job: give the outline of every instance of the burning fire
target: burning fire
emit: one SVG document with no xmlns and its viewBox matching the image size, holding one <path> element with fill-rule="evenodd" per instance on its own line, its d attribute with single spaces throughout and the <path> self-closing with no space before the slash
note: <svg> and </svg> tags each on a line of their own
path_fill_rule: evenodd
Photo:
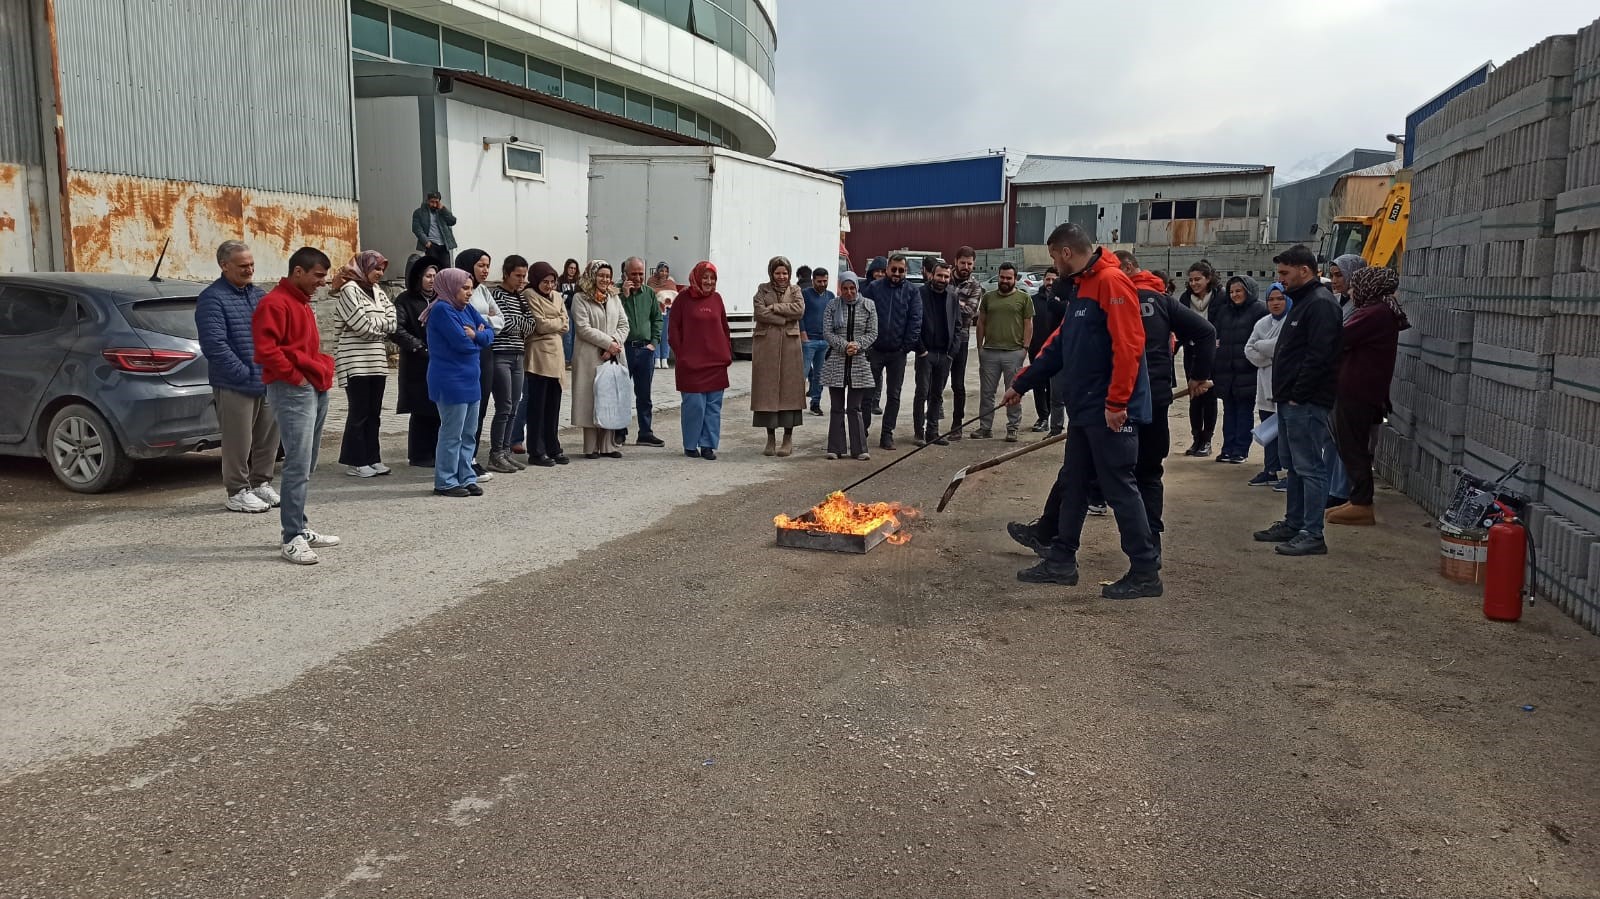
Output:
<svg viewBox="0 0 1600 899">
<path fill-rule="evenodd" d="M 886 524 L 891 524 L 898 529 L 886 538 L 888 542 L 897 545 L 905 544 L 912 538 L 904 524 L 917 516 L 917 510 L 897 503 L 859 503 L 849 500 L 843 492 L 834 492 L 802 518 L 796 519 L 780 514 L 774 518 L 775 525 L 780 529 L 858 535 L 867 535 Z"/>
</svg>

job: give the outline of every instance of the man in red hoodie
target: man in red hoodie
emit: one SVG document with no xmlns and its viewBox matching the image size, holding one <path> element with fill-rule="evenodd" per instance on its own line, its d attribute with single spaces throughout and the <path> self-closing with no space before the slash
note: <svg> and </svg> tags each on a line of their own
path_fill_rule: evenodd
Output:
<svg viewBox="0 0 1600 899">
<path fill-rule="evenodd" d="M 325 282 L 332 263 L 322 251 L 304 246 L 289 259 L 289 275 L 262 299 L 253 314 L 252 325 L 256 361 L 260 366 L 269 404 L 278 423 L 285 456 L 282 467 L 280 516 L 282 529 L 281 554 L 286 561 L 307 566 L 319 562 L 315 549 L 340 545 L 340 538 L 310 530 L 305 513 L 309 479 L 315 467 L 334 374 L 334 359 L 320 351 L 321 339 L 310 298 Z"/>
</svg>

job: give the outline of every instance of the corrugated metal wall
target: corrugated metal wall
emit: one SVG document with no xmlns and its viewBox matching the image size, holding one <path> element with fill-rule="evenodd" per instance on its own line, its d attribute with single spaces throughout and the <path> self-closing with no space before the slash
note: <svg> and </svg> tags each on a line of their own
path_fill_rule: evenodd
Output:
<svg viewBox="0 0 1600 899">
<path fill-rule="evenodd" d="M 852 212 L 1001 202 L 1005 197 L 1005 157 L 997 155 L 979 158 L 892 166 L 844 171 L 847 208 Z"/>
<path fill-rule="evenodd" d="M 0 0 L 0 161 L 36 165 L 42 162 L 41 134 L 31 34 L 30 0 Z"/>
<path fill-rule="evenodd" d="M 935 209 L 885 211 L 850 214 L 851 230 L 845 240 L 854 263 L 863 266 L 873 257 L 898 248 L 939 251 L 949 258 L 962 245 L 983 249 L 1002 247 L 1004 243 L 1005 204 L 994 204 L 947 207 Z"/>
<path fill-rule="evenodd" d="M 69 166 L 77 170 L 270 190 L 330 198 L 355 197 L 347 3 L 338 0 L 56 0 Z"/>
</svg>

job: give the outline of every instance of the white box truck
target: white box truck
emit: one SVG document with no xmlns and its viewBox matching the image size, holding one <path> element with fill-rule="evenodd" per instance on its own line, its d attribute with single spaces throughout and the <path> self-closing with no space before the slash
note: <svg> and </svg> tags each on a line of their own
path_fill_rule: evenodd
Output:
<svg viewBox="0 0 1600 899">
<path fill-rule="evenodd" d="M 610 261 L 619 271 L 624 258 L 636 255 L 645 258 L 649 267 L 666 260 L 680 285 L 685 285 L 693 265 L 709 259 L 718 268 L 718 291 L 725 302 L 737 353 L 749 354 L 753 327 L 753 297 L 758 286 L 767 280 L 766 265 L 773 256 L 786 256 L 796 268 L 802 265 L 832 267 L 838 258 L 843 197 L 842 179 L 825 173 L 712 147 L 638 147 L 609 149 L 590 153 L 588 236 L 589 256 Z"/>
</svg>

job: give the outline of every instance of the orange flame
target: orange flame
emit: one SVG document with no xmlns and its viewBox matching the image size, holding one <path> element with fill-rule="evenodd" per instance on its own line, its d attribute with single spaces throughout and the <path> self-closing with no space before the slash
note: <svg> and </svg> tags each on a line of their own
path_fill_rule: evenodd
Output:
<svg viewBox="0 0 1600 899">
<path fill-rule="evenodd" d="M 889 523 L 897 529 L 886 538 L 888 542 L 901 546 L 910 541 L 911 535 L 904 525 L 918 514 L 916 509 L 896 503 L 859 503 L 849 500 L 843 492 L 835 492 L 811 510 L 809 515 L 797 519 L 781 514 L 774 518 L 775 525 L 782 529 L 858 535 L 864 536 Z"/>
</svg>

